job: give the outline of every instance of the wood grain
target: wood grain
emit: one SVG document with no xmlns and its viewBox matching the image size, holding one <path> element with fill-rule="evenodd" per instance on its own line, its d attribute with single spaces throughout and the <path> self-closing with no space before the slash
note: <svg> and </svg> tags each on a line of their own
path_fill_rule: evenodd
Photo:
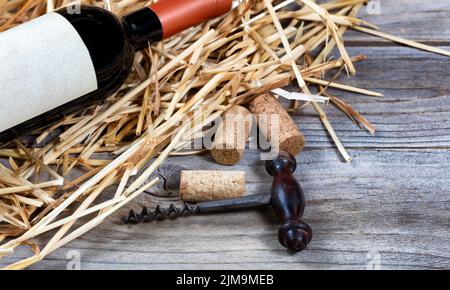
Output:
<svg viewBox="0 0 450 290">
<path fill-rule="evenodd" d="M 435 149 L 450 148 L 450 93 L 449 89 L 450 77 L 448 71 L 450 60 L 444 57 L 401 47 L 396 48 L 388 47 L 356 47 L 348 49 L 351 56 L 364 53 L 370 56 L 368 60 L 356 64 L 357 76 L 350 78 L 343 76 L 336 81 L 346 84 L 374 90 L 384 94 L 384 98 L 374 98 L 330 89 L 334 94 L 350 104 L 378 128 L 374 136 L 356 126 L 337 109 L 330 105 L 325 108 L 331 122 L 347 148 Z M 330 147 L 334 146 L 317 120 L 317 116 L 313 109 L 308 108 L 293 118 L 307 137 L 307 147 Z"/>
<path fill-rule="evenodd" d="M 334 127 L 354 159 L 350 164 L 342 163 L 314 111 L 308 108 L 293 117 L 307 139 L 305 150 L 298 158 L 299 168 L 295 174 L 305 190 L 307 202 L 305 220 L 314 230 L 314 238 L 306 251 L 296 255 L 289 254 L 278 242 L 276 236 L 279 223 L 270 208 L 245 212 L 190 217 L 176 220 L 133 226 L 123 226 L 118 219 L 129 210 L 148 203 L 148 196 L 144 195 L 91 232 L 55 252 L 31 269 L 65 269 L 69 260 L 67 254 L 74 250 L 80 252 L 82 269 L 367 269 L 369 261 L 379 256 L 382 269 L 450 269 L 450 153 L 450 79 L 448 58 L 401 47 L 387 46 L 368 38 L 353 34 L 346 38 L 354 46 L 349 49 L 350 56 L 362 53 L 369 55 L 369 60 L 356 64 L 357 76 L 350 78 L 340 77 L 339 82 L 378 91 L 386 95 L 381 100 L 335 90 L 336 95 L 351 104 L 378 128 L 374 137 L 360 129 L 331 105 L 325 108 Z M 382 14 L 364 17 L 380 25 L 382 30 L 404 37 L 449 45 L 450 33 L 449 1 L 402 0 L 398 1 L 382 1 Z M 272 180 L 267 174 L 257 151 L 247 151 L 243 160 L 233 169 L 246 171 L 248 194 L 267 192 Z M 170 158 L 158 173 L 169 180 L 168 191 L 176 186 L 179 169 L 221 170 L 226 168 L 213 162 L 208 155 L 203 156 Z M 19 249 L 14 256 L 0 260 L 1 267 L 31 254 L 24 249 Z"/>
<path fill-rule="evenodd" d="M 410 0 L 371 0 L 380 3 L 380 13 L 376 14 L 370 9 L 363 8 L 357 16 L 379 26 L 381 31 L 401 37 L 434 45 L 450 45 L 450 0 L 444 0 L 440 1 L 434 0 L 430 1 Z M 346 44 L 355 46 L 365 45 L 369 42 L 372 45 L 392 45 L 387 41 L 354 31 L 350 31 L 345 36 Z"/>
</svg>

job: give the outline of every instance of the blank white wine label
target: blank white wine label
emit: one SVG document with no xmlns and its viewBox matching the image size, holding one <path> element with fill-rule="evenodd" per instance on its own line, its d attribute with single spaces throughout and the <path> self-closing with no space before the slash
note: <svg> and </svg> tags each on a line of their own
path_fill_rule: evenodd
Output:
<svg viewBox="0 0 450 290">
<path fill-rule="evenodd" d="M 0 34 L 0 132 L 5 130 L 82 96 L 97 89 L 97 82 L 95 70 L 88 50 L 80 36 L 67 19 L 56 13 L 50 13 Z"/>
</svg>

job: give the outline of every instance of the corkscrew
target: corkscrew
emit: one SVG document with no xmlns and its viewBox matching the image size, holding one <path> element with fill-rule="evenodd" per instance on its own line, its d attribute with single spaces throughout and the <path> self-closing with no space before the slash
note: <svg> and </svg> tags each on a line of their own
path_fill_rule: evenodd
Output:
<svg viewBox="0 0 450 290">
<path fill-rule="evenodd" d="M 137 214 L 134 210 L 130 210 L 128 216 L 122 218 L 122 222 L 125 224 L 136 224 L 144 222 L 149 222 L 157 220 L 173 219 L 186 216 L 209 213 L 228 212 L 228 211 L 248 209 L 269 205 L 271 198 L 271 194 L 259 194 L 257 195 L 251 195 L 238 198 L 225 199 L 221 200 L 196 203 L 188 203 L 186 202 L 180 205 L 177 205 L 173 203 L 167 207 L 163 207 L 159 205 L 153 210 L 149 210 L 147 207 L 143 207 L 141 213 Z"/>
<path fill-rule="evenodd" d="M 300 185 L 293 174 L 295 172 L 297 164 L 295 158 L 288 153 L 282 151 L 276 159 L 266 162 L 266 171 L 274 178 L 270 194 L 262 194 L 250 195 L 238 198 L 225 199 L 221 200 L 196 203 L 184 203 L 178 206 L 174 204 L 170 204 L 166 209 L 158 205 L 156 209 L 151 211 L 145 206 L 139 215 L 132 209 L 128 216 L 122 218 L 123 223 L 130 224 L 175 218 L 206 213 L 214 213 L 248 209 L 271 205 L 282 223 L 278 233 L 278 238 L 281 244 L 290 250 L 299 252 L 305 249 L 312 239 L 312 231 L 310 227 L 302 221 L 305 205 L 305 199 L 303 191 Z"/>
</svg>

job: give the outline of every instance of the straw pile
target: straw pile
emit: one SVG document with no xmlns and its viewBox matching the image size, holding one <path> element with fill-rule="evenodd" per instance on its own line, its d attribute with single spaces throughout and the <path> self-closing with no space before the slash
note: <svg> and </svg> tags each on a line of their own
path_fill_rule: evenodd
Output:
<svg viewBox="0 0 450 290">
<path fill-rule="evenodd" d="M 346 162 L 352 160 L 334 130 L 320 102 L 329 101 L 340 109 L 357 124 L 374 134 L 375 128 L 346 102 L 327 92 L 329 87 L 370 96 L 382 97 L 379 93 L 340 84 L 324 78 L 327 71 L 336 76 L 340 73 L 355 74 L 354 62 L 364 60 L 365 56 L 349 56 L 344 45 L 343 36 L 347 29 L 357 30 L 421 49 L 450 56 L 449 52 L 392 36 L 378 31 L 376 27 L 356 17 L 366 0 L 334 0 L 319 4 L 312 0 L 271 1 L 267 0 L 244 0 L 240 6 L 225 16 L 192 29 L 162 43 L 156 43 L 136 55 L 132 74 L 120 90 L 105 101 L 63 119 L 37 134 L 36 141 L 40 146 L 30 146 L 16 140 L 14 148 L 0 149 L 0 155 L 6 162 L 0 166 L 0 243 L 0 256 L 11 254 L 17 246 L 30 245 L 35 254 L 29 258 L 10 265 L 8 269 L 22 269 L 42 259 L 57 249 L 95 227 L 118 209 L 155 184 L 157 180 L 148 179 L 170 155 L 198 154 L 204 151 L 184 151 L 183 147 L 209 133 L 203 125 L 213 121 L 232 105 L 248 103 L 254 96 L 276 89 L 277 94 L 289 97 L 294 95 L 279 89 L 294 81 L 299 91 L 289 110 L 300 110 L 306 105 L 312 105 Z M 14 26 L 71 3 L 67 0 L 0 0 L 0 31 L 4 31 Z M 81 3 L 101 6 L 119 15 L 123 15 L 143 6 L 144 0 L 102 1 L 88 0 Z M 31 240 L 51 230 L 53 236 L 40 247 Z M 84 174 L 72 180 L 64 178 L 76 168 Z M 113 185 L 118 186 L 113 196 L 103 196 L 105 189 Z M 313 85 L 321 96 L 312 96 L 310 90 Z M 97 153 L 107 153 L 112 158 L 99 158 Z M 48 142 L 42 142 L 59 131 L 63 131 Z M 286 9 L 289 4 L 297 5 L 295 9 Z"/>
</svg>

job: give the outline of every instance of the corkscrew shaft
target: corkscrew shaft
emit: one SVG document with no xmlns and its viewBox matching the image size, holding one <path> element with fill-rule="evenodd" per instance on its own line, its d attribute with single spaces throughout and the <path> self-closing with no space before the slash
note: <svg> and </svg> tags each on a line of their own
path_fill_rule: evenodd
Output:
<svg viewBox="0 0 450 290">
<path fill-rule="evenodd" d="M 152 212 L 146 207 L 144 207 L 140 214 L 130 209 L 128 216 L 122 218 L 123 224 L 136 224 L 144 222 L 150 222 L 156 220 L 174 219 L 179 217 L 207 213 L 214 213 L 248 209 L 270 205 L 271 195 L 269 194 L 259 194 L 255 195 L 250 195 L 238 198 L 225 199 L 221 200 L 197 203 L 183 203 L 182 205 L 178 206 L 171 204 L 166 208 L 162 207 L 159 204 Z"/>
</svg>

